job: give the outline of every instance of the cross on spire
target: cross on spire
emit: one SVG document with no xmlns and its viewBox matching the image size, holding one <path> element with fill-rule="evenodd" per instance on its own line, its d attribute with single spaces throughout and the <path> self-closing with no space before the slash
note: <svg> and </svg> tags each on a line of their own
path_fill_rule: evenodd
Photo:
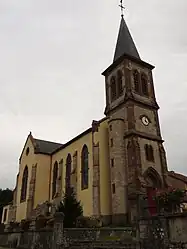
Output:
<svg viewBox="0 0 187 249">
<path fill-rule="evenodd" d="M 120 0 L 120 5 L 119 6 L 121 9 L 121 17 L 125 16 L 124 15 L 124 10 L 125 8 L 123 4 L 123 0 Z"/>
</svg>

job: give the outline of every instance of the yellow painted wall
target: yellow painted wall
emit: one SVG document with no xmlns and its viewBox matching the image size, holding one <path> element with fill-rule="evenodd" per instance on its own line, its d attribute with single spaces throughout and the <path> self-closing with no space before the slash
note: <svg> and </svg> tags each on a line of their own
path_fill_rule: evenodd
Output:
<svg viewBox="0 0 187 249">
<path fill-rule="evenodd" d="M 32 165 L 37 162 L 36 161 L 35 159 L 34 148 L 32 142 L 30 138 L 28 138 L 25 148 L 24 148 L 22 156 L 20 162 L 19 169 L 19 173 L 17 189 L 17 198 L 16 202 L 17 206 L 16 215 L 16 221 L 20 221 L 26 217 L 27 201 L 23 202 L 20 202 L 21 190 L 22 182 L 22 178 L 25 167 L 27 164 L 28 170 L 28 176 L 27 191 L 27 195 L 28 197 L 29 185 L 31 175 Z M 26 150 L 29 146 L 29 150 L 30 150 L 28 155 L 26 155 Z"/>
<path fill-rule="evenodd" d="M 37 154 L 35 156 L 37 163 L 36 178 L 35 189 L 34 208 L 39 204 L 43 203 L 44 202 L 49 199 L 49 192 L 50 174 L 51 156 L 47 155 Z"/>
<path fill-rule="evenodd" d="M 16 220 L 19 221 L 26 218 L 27 205 L 27 201 L 29 192 L 29 186 L 31 177 L 32 167 L 34 165 L 37 163 L 36 179 L 35 191 L 34 202 L 34 207 L 35 207 L 39 204 L 44 202 L 48 200 L 49 194 L 49 180 L 51 157 L 47 155 L 38 154 L 34 154 L 34 148 L 31 140 L 29 136 L 21 157 L 19 168 L 19 173 L 17 189 L 17 194 L 16 203 L 17 207 L 16 214 Z M 20 202 L 21 191 L 22 179 L 23 174 L 26 164 L 28 168 L 28 171 L 27 193 L 26 201 L 22 202 Z M 30 154 L 26 155 L 26 150 L 29 146 L 29 153 Z"/>
<path fill-rule="evenodd" d="M 83 211 L 85 216 L 91 216 L 93 212 L 93 159 L 92 132 L 90 131 L 84 135 L 71 143 L 61 150 L 51 156 L 39 154 L 34 154 L 34 148 L 30 136 L 28 139 L 21 157 L 19 171 L 16 202 L 17 206 L 16 215 L 16 220 L 19 221 L 26 218 L 27 201 L 20 203 L 21 188 L 23 172 L 27 164 L 28 168 L 29 174 L 28 180 L 27 189 L 27 198 L 28 200 L 29 189 L 29 185 L 31 177 L 32 166 L 37 164 L 36 175 L 36 180 L 34 200 L 34 208 L 39 204 L 44 202 L 49 199 L 49 189 L 50 191 L 50 201 L 52 201 L 52 192 L 53 170 L 54 163 L 57 161 L 59 166 L 61 165 L 62 179 L 61 178 L 62 186 L 62 197 L 65 189 L 66 159 L 70 152 L 72 159 L 72 169 L 73 167 L 73 155 L 77 150 L 77 199 L 80 200 L 83 207 Z M 111 199 L 109 198 L 110 194 L 110 171 L 109 162 L 108 139 L 108 121 L 104 119 L 100 124 L 98 132 L 94 132 L 94 142 L 99 144 L 99 149 L 100 157 L 99 155 L 100 171 L 100 192 L 101 214 L 106 215 L 111 214 Z M 81 155 L 82 149 L 84 145 L 87 145 L 89 153 L 89 185 L 88 189 L 81 190 Z M 30 151 L 28 155 L 26 155 L 26 150 L 29 146 Z M 58 163 L 63 160 L 63 165 Z"/>
<path fill-rule="evenodd" d="M 94 139 L 95 143 L 99 142 L 99 153 L 100 173 L 100 199 L 101 211 L 101 215 L 110 215 L 112 211 L 111 210 L 111 197 L 110 199 L 111 194 L 110 175 L 110 165 L 109 158 L 108 129 L 108 120 L 104 120 L 100 125 L 98 131 L 99 132 L 94 133 Z"/>
<path fill-rule="evenodd" d="M 77 165 L 77 199 L 80 200 L 83 207 L 83 212 L 85 216 L 89 216 L 92 215 L 92 191 L 93 167 L 93 163 L 92 156 L 93 158 L 92 147 L 92 134 L 91 132 L 89 133 L 70 144 L 62 150 L 58 152 L 52 156 L 52 164 L 54 167 L 54 164 L 57 160 L 58 164 L 63 158 L 62 179 L 62 190 L 64 194 L 65 186 L 66 165 L 66 159 L 69 152 L 71 155 L 73 161 L 73 156 L 76 150 L 77 152 L 77 156 L 78 160 Z M 81 189 L 81 152 L 84 145 L 85 144 L 86 144 L 88 148 L 89 154 L 89 185 L 88 189 L 82 190 Z M 53 168 L 52 166 L 51 172 L 51 176 L 52 174 Z M 52 176 L 51 178 L 51 187 L 52 185 Z M 52 195 L 52 186 L 51 188 L 51 197 Z"/>
<path fill-rule="evenodd" d="M 93 213 L 93 192 L 92 194 L 93 188 L 92 184 L 93 182 L 93 157 L 92 136 L 92 131 L 66 147 L 62 150 L 53 155 L 52 160 L 52 165 L 54 165 L 57 160 L 58 164 L 63 158 L 62 179 L 62 190 L 64 194 L 65 186 L 66 164 L 66 159 L 69 152 L 71 155 L 73 160 L 73 154 L 77 151 L 78 162 L 77 169 L 77 197 L 81 202 L 83 206 L 84 216 L 91 216 Z M 99 141 L 99 152 L 100 174 L 100 193 L 101 215 L 107 215 L 111 214 L 111 202 L 110 195 L 111 197 L 110 178 L 110 173 L 108 143 L 108 121 L 104 120 L 100 125 L 98 131 L 94 133 L 94 141 L 96 145 Z M 81 190 L 81 151 L 85 143 L 88 147 L 89 153 L 89 188 L 85 190 Z M 52 195 L 52 176 L 51 178 L 51 197 Z M 53 173 L 53 167 L 52 166 L 51 172 L 51 176 Z M 73 166 L 73 161 L 71 165 Z"/>
</svg>

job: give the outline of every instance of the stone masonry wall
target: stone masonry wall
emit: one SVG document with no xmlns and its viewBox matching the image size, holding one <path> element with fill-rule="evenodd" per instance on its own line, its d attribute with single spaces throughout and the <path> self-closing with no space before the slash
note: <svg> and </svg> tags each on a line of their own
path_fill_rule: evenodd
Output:
<svg viewBox="0 0 187 249">
<path fill-rule="evenodd" d="M 112 209 L 113 223 L 124 222 L 125 224 L 126 220 L 125 217 L 127 213 L 127 206 L 126 199 L 127 195 L 126 190 L 126 171 L 125 158 L 124 141 L 123 137 L 124 131 L 124 125 L 125 127 L 124 119 L 120 118 L 113 119 L 112 116 L 109 122 L 109 144 L 110 158 L 111 180 L 111 185 L 112 205 Z"/>
<path fill-rule="evenodd" d="M 31 175 L 31 177 L 29 185 L 29 193 L 27 203 L 27 217 L 29 217 L 33 209 L 34 202 L 35 192 L 36 175 L 37 168 L 37 164 L 36 164 L 32 166 Z"/>
<path fill-rule="evenodd" d="M 100 217 L 101 213 L 100 195 L 100 170 L 99 155 L 100 151 L 99 150 L 99 143 L 95 143 L 94 138 L 94 133 L 98 132 L 99 124 L 98 122 L 94 121 L 93 120 L 92 127 L 92 139 L 93 157 L 93 187 L 92 185 L 93 191 L 93 215 L 96 217 Z"/>
</svg>

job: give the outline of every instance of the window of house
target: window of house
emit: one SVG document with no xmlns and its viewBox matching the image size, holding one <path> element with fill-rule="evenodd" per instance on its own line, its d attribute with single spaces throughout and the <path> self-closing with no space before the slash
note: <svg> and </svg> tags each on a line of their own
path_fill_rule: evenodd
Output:
<svg viewBox="0 0 187 249">
<path fill-rule="evenodd" d="M 112 187 L 112 193 L 115 194 L 115 184 L 113 182 Z"/>
<path fill-rule="evenodd" d="M 145 147 L 146 160 L 149 161 L 154 162 L 154 154 L 153 147 L 150 145 L 146 144 Z"/>
<path fill-rule="evenodd" d="M 54 198 L 57 191 L 57 185 L 58 171 L 58 165 L 57 161 L 56 161 L 53 168 L 53 176 L 52 191 L 52 198 Z"/>
<path fill-rule="evenodd" d="M 117 96 L 116 85 L 116 80 L 114 76 L 111 78 L 111 89 L 110 87 L 111 95 L 111 101 L 114 101 L 115 100 Z"/>
<path fill-rule="evenodd" d="M 147 160 L 149 160 L 149 147 L 146 143 L 145 148 L 146 161 Z"/>
<path fill-rule="evenodd" d="M 147 76 L 144 74 L 142 74 L 141 77 L 141 83 L 142 93 L 147 96 L 148 96 L 148 85 Z"/>
<path fill-rule="evenodd" d="M 85 145 L 84 145 L 82 150 L 81 157 L 81 189 L 84 190 L 82 189 L 86 189 L 88 188 L 89 174 L 88 175 L 89 169 L 89 161 L 88 154 L 89 156 L 88 147 Z"/>
<path fill-rule="evenodd" d="M 27 147 L 26 151 L 26 155 L 30 154 L 29 153 L 29 147 Z"/>
<path fill-rule="evenodd" d="M 27 190 L 28 176 L 28 168 L 26 165 L 25 167 L 22 178 L 21 194 L 20 202 L 21 200 L 21 202 L 26 200 Z"/>
<path fill-rule="evenodd" d="M 114 167 L 114 159 L 112 157 L 111 162 L 111 167 Z"/>
<path fill-rule="evenodd" d="M 140 85 L 139 74 L 137 70 L 136 69 L 133 73 L 134 88 L 137 93 L 140 93 Z"/>
<path fill-rule="evenodd" d="M 149 147 L 149 155 L 150 161 L 154 162 L 154 153 L 153 148 L 150 144 Z"/>
<path fill-rule="evenodd" d="M 123 94 L 123 76 L 121 71 L 119 70 L 117 74 L 117 95 L 120 96 Z"/>
<path fill-rule="evenodd" d="M 6 222 L 7 216 L 7 209 L 5 209 L 4 212 L 3 222 Z"/>
<path fill-rule="evenodd" d="M 112 148 L 113 146 L 113 139 L 111 137 L 111 142 L 110 143 Z"/>
<path fill-rule="evenodd" d="M 65 183 L 66 189 L 67 192 L 70 188 L 71 186 L 71 167 L 72 169 L 71 162 L 72 164 L 71 154 L 68 154 L 67 158 L 66 159 L 66 177 L 65 181 L 66 185 Z"/>
<path fill-rule="evenodd" d="M 112 131 L 112 125 L 109 126 L 110 131 Z"/>
</svg>

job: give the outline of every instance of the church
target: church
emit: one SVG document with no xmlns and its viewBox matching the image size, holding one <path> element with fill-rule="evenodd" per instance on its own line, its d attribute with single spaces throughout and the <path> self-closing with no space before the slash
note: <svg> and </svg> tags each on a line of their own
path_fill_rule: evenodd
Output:
<svg viewBox="0 0 187 249">
<path fill-rule="evenodd" d="M 113 61 L 102 74 L 105 83 L 106 99 L 105 113 L 103 119 L 90 121 L 91 126 L 76 137 L 64 144 L 36 139 L 31 132 L 27 138 L 19 159 L 19 171 L 17 175 L 13 203 L 4 208 L 2 223 L 13 221 L 19 222 L 24 219 L 30 218 L 35 208 L 46 202 L 58 204 L 70 186 L 74 189 L 77 199 L 82 203 L 84 216 L 89 216 L 99 217 L 104 224 L 124 224 L 135 215 L 136 203 L 135 189 L 140 188 L 145 190 L 152 187 L 161 189 L 176 183 L 186 188 L 187 182 L 186 178 L 182 180 L 176 173 L 168 171 L 167 162 L 160 128 L 158 112 L 159 108 L 155 95 L 152 71 L 155 67 L 142 60 L 122 14 Z"/>
</svg>

